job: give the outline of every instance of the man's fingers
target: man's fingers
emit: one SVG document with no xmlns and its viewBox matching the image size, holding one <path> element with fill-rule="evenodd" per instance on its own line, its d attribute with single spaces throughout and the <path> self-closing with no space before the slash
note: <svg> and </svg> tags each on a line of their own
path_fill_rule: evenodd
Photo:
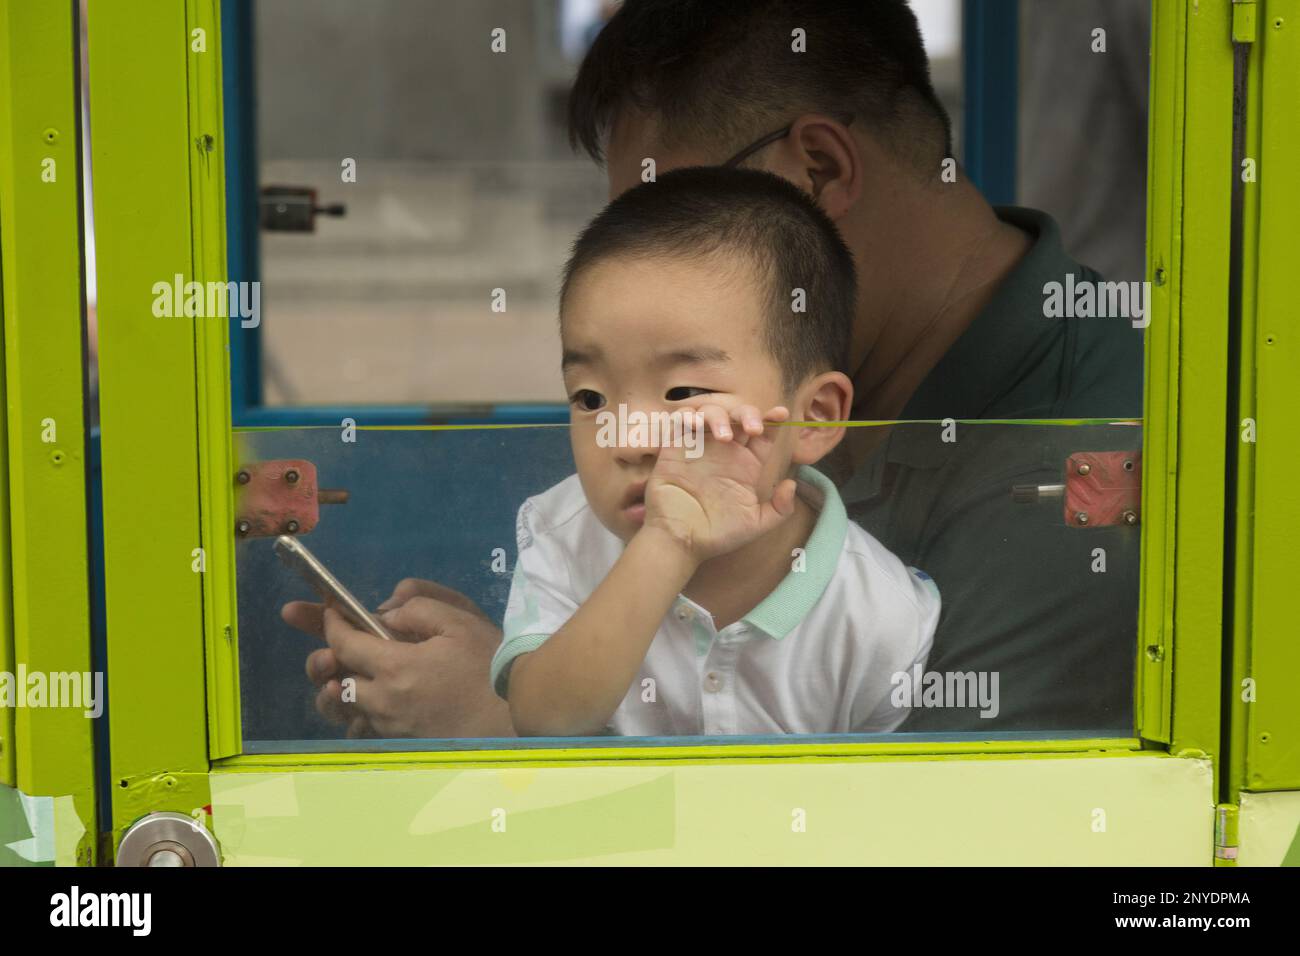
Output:
<svg viewBox="0 0 1300 956">
<path fill-rule="evenodd" d="M 485 620 L 495 628 L 495 624 L 483 614 L 472 614 L 460 608 L 430 597 L 420 597 L 412 599 L 402 606 L 386 612 L 381 617 L 382 622 L 401 636 L 408 636 L 410 641 L 417 642 L 461 629 L 473 632 L 474 628 L 465 625 L 477 624 L 480 628 Z"/>
<path fill-rule="evenodd" d="M 384 611 L 380 616 L 381 621 L 397 638 L 410 642 L 419 642 L 441 633 L 445 618 L 456 610 L 449 605 L 430 598 L 414 598 L 400 606 Z"/>
<path fill-rule="evenodd" d="M 355 716 L 350 722 L 346 734 L 348 739 L 367 738 L 375 736 L 373 728 L 369 721 L 363 716 Z"/>
<path fill-rule="evenodd" d="M 317 637 L 324 638 L 323 621 L 323 604 L 301 601 L 293 601 L 284 605 L 281 610 L 282 619 L 292 627 Z"/>
<path fill-rule="evenodd" d="M 389 598 L 379 604 L 376 610 L 382 612 L 401 605 L 413 597 L 421 593 L 424 582 L 420 579 L 412 578 L 406 578 L 398 582 Z"/>
<path fill-rule="evenodd" d="M 315 708 L 320 715 L 333 723 L 347 724 L 356 713 L 355 705 L 342 702 L 342 686 L 339 680 L 331 679 L 324 683 L 318 690 L 315 700 Z"/>
<path fill-rule="evenodd" d="M 307 675 L 312 682 L 319 687 L 332 678 L 338 677 L 341 673 L 337 658 L 332 649 L 328 647 L 316 649 L 306 658 L 306 669 Z"/>
<path fill-rule="evenodd" d="M 468 613 L 475 614 L 487 619 L 486 613 L 473 601 L 462 593 L 433 581 L 415 578 L 406 578 L 399 582 L 390 597 L 378 606 L 377 610 L 384 612 L 399 607 L 416 597 L 426 597 L 441 601 Z"/>
<path fill-rule="evenodd" d="M 351 674 L 373 677 L 379 669 L 388 649 L 386 641 L 368 633 L 352 628 L 334 608 L 326 608 L 324 614 L 325 639 L 335 654 L 341 668 Z"/>
<path fill-rule="evenodd" d="M 367 710 L 367 704 L 374 706 L 376 694 L 376 682 L 368 678 L 348 674 L 345 678 L 328 680 L 318 691 L 315 701 L 316 710 L 324 717 L 334 723 L 347 724 L 358 716 L 362 716 L 369 720 L 371 716 Z M 343 681 L 347 682 L 346 689 Z"/>
</svg>

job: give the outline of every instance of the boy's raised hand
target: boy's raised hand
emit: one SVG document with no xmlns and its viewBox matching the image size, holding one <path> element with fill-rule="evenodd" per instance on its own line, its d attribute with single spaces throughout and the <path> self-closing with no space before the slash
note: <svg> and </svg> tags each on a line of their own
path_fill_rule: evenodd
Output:
<svg viewBox="0 0 1300 956">
<path fill-rule="evenodd" d="M 685 547 L 698 562 L 736 550 L 774 528 L 794 512 L 795 481 L 787 478 L 777 482 L 769 500 L 762 500 L 762 472 L 774 446 L 773 431 L 764 424 L 784 422 L 790 414 L 782 405 L 763 413 L 750 404 L 726 408 L 715 401 L 695 408 L 698 441 L 702 441 L 703 455 L 692 460 L 684 447 L 663 447 L 646 486 L 645 526 L 664 530 Z"/>
</svg>

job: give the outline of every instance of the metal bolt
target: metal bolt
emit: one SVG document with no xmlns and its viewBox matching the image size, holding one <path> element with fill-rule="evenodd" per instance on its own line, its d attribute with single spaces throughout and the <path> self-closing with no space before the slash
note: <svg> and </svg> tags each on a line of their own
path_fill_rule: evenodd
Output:
<svg viewBox="0 0 1300 956">
<path fill-rule="evenodd" d="M 1149 645 L 1146 649 L 1147 657 L 1154 662 L 1159 662 L 1163 660 L 1164 656 L 1164 650 L 1162 646 L 1156 645 Z"/>
<path fill-rule="evenodd" d="M 1131 510 L 1125 510 L 1120 517 L 1123 523 L 1129 526 L 1135 526 L 1138 522 L 1138 516 Z"/>
<path fill-rule="evenodd" d="M 1124 460 L 1123 465 L 1123 469 L 1126 471 L 1133 471 L 1135 466 L 1133 460 Z"/>
<path fill-rule="evenodd" d="M 291 534 L 296 533 L 299 529 L 299 523 L 295 520 L 289 520 L 285 526 L 287 533 Z"/>
<path fill-rule="evenodd" d="M 251 524 L 247 519 L 242 519 L 237 522 L 236 528 L 239 535 L 246 535 L 251 529 Z"/>
<path fill-rule="evenodd" d="M 172 847 L 166 846 L 152 853 L 145 865 L 149 867 L 185 867 L 186 863 L 184 857 Z"/>
<path fill-rule="evenodd" d="M 1091 466 L 1086 463 L 1080 463 L 1077 468 L 1077 474 L 1081 476 L 1087 476 L 1091 470 Z"/>
<path fill-rule="evenodd" d="M 1081 525 L 1086 525 L 1089 521 L 1089 517 L 1087 513 L 1083 512 L 1077 512 L 1075 516 L 1077 523 Z"/>
<path fill-rule="evenodd" d="M 245 470 L 240 470 L 237 474 L 236 478 L 239 484 L 248 484 L 251 479 L 250 473 Z"/>
<path fill-rule="evenodd" d="M 285 480 L 289 483 L 296 483 L 300 478 L 298 471 L 294 470 L 288 470 L 284 476 Z"/>
</svg>

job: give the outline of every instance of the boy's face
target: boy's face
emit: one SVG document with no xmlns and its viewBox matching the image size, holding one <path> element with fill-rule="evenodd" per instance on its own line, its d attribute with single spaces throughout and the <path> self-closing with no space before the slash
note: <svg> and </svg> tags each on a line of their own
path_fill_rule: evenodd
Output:
<svg viewBox="0 0 1300 956">
<path fill-rule="evenodd" d="M 762 414 L 776 405 L 787 405 L 794 420 L 800 413 L 782 387 L 781 370 L 762 340 L 769 306 L 762 296 L 765 288 L 748 264 L 736 256 L 722 253 L 698 260 L 662 257 L 604 259 L 579 275 L 569 288 L 561 317 L 565 388 L 570 400 L 572 450 L 586 498 L 603 525 L 627 542 L 644 521 L 644 487 L 657 461 L 660 447 L 609 447 L 609 420 L 625 404 L 627 415 L 682 412 L 708 404 L 756 406 Z M 776 427 L 774 451 L 766 462 L 759 490 L 760 500 L 769 499 L 776 484 L 789 474 L 795 429 Z M 691 440 L 706 443 L 714 440 L 698 431 Z"/>
</svg>

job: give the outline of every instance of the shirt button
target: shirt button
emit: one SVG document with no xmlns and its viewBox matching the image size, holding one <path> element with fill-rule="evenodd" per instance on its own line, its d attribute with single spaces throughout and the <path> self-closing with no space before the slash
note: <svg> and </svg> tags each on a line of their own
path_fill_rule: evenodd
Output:
<svg viewBox="0 0 1300 956">
<path fill-rule="evenodd" d="M 709 672 L 705 678 L 705 689 L 711 693 L 716 693 L 721 689 L 722 681 L 715 672 Z"/>
<path fill-rule="evenodd" d="M 694 613 L 693 609 L 685 605 L 680 605 L 675 612 L 678 619 L 682 621 L 691 621 L 694 617 Z"/>
</svg>

